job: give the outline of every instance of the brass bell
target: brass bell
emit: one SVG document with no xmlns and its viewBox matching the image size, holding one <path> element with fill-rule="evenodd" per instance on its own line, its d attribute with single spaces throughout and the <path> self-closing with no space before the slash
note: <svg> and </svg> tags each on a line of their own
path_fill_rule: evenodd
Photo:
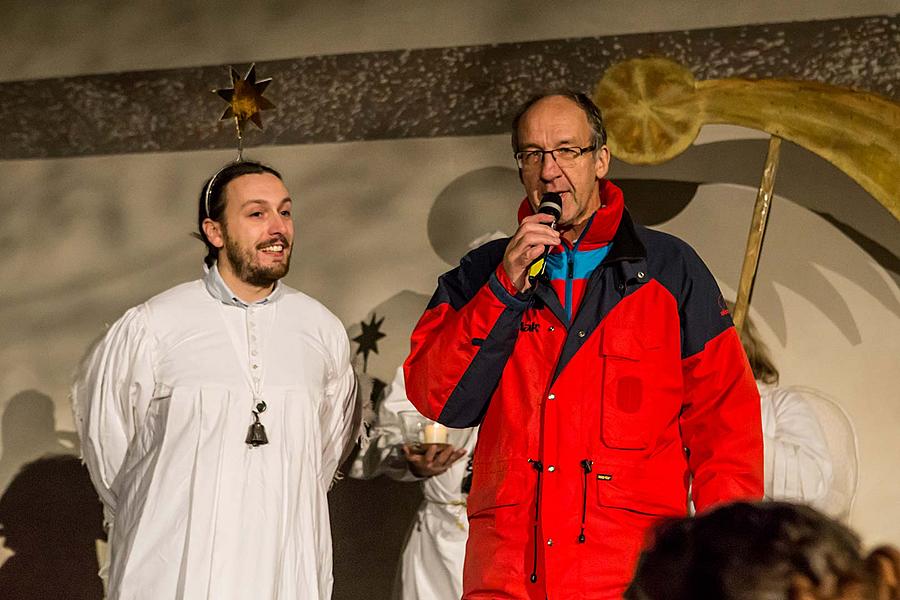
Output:
<svg viewBox="0 0 900 600">
<path fill-rule="evenodd" d="M 268 444 L 268 440 L 264 425 L 260 422 L 258 413 L 253 411 L 255 421 L 250 425 L 245 442 L 251 446 L 256 447 Z"/>
</svg>

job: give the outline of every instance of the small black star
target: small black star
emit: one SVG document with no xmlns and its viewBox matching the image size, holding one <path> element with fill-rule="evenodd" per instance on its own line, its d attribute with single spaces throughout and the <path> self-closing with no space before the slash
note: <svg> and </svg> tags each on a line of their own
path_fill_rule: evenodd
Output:
<svg viewBox="0 0 900 600">
<path fill-rule="evenodd" d="M 383 317 L 377 321 L 374 312 L 369 323 L 360 322 L 362 329 L 362 333 L 354 338 L 353 341 L 359 344 L 356 354 L 363 354 L 364 363 L 363 372 L 367 371 L 367 363 L 369 352 L 378 353 L 377 341 L 387 335 L 378 330 L 386 317 Z"/>
</svg>

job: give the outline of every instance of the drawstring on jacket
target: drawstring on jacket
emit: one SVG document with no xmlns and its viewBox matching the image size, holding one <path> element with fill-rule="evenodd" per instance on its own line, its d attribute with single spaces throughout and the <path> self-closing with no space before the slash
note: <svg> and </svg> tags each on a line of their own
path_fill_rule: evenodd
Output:
<svg viewBox="0 0 900 600">
<path fill-rule="evenodd" d="M 585 543 L 586 538 L 585 533 L 586 507 L 586 503 L 588 475 L 592 470 L 592 461 L 588 459 L 583 459 L 580 464 L 583 470 L 583 501 L 581 523 L 581 531 L 578 539 L 578 543 Z"/>
<path fill-rule="evenodd" d="M 531 583 L 536 583 L 538 578 L 537 575 L 538 545 L 538 522 L 540 514 L 539 506 L 540 498 L 541 477 L 543 469 L 542 462 L 531 459 L 527 459 L 537 473 L 537 480 L 535 496 L 535 516 L 533 528 L 534 529 L 533 558 L 533 569 L 530 578 Z"/>
</svg>

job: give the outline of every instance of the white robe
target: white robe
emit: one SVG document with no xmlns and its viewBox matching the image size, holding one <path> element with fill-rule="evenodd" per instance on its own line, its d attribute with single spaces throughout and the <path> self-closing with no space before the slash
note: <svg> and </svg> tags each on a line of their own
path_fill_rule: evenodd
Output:
<svg viewBox="0 0 900 600">
<path fill-rule="evenodd" d="M 761 410 L 764 440 L 765 497 L 769 499 L 802 502 L 820 509 L 832 485 L 833 473 L 832 459 L 822 427 L 815 413 L 800 391 L 778 387 L 757 381 L 761 399 Z"/>
<path fill-rule="evenodd" d="M 422 480 L 423 502 L 419 508 L 401 560 L 401 589 L 393 595 L 404 600 L 456 600 L 462 596 L 462 576 L 468 532 L 468 522 L 466 512 L 466 495 L 460 489 L 466 473 L 466 469 L 477 440 L 477 427 L 461 431 L 458 445 L 468 452 L 443 473 Z M 400 411 L 417 410 L 406 397 L 403 372 L 401 367 L 380 406 L 368 449 L 356 458 L 349 476 L 366 479 L 384 474 L 401 481 L 415 481 L 400 448 L 403 442 L 399 415 Z"/>
<path fill-rule="evenodd" d="M 358 433 L 359 412 L 347 337 L 341 322 L 317 301 L 280 283 L 268 302 L 247 307 L 214 298 L 215 291 L 200 280 L 177 286 L 128 311 L 110 330 L 86 361 L 73 386 L 73 404 L 85 462 L 105 506 L 110 532 L 109 598 L 113 600 L 214 599 L 330 599 L 332 587 L 332 548 L 326 494 L 344 453 Z M 267 408 L 261 416 L 270 443 L 253 449 L 244 442 L 252 417 L 254 375 Z"/>
</svg>

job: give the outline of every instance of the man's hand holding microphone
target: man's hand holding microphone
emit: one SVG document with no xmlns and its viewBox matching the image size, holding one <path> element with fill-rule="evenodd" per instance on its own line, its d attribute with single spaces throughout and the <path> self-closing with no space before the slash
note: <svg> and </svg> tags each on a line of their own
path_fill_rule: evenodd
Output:
<svg viewBox="0 0 900 600">
<path fill-rule="evenodd" d="M 503 259 L 503 267 L 513 284 L 520 293 L 531 289 L 532 283 L 529 273 L 530 267 L 537 261 L 545 258 L 550 249 L 560 243 L 560 233 L 554 228 L 563 208 L 560 194 L 553 192 L 545 192 L 542 196 L 537 213 L 524 218 L 507 246 Z"/>
</svg>

